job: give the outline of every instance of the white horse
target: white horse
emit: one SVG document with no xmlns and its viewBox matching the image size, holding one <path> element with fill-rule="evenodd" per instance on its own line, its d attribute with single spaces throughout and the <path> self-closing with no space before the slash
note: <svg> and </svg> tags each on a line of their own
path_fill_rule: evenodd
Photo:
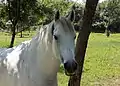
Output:
<svg viewBox="0 0 120 86">
<path fill-rule="evenodd" d="M 73 21 L 74 17 L 74 13 L 72 10 L 68 17 L 60 17 L 59 11 L 57 11 L 55 15 L 55 19 L 49 24 L 42 27 L 38 33 L 32 40 L 28 41 L 26 41 L 17 46 L 10 49 L 1 50 L 0 57 L 1 58 L 0 63 L 0 86 L 58 86 L 57 81 L 57 72 L 59 71 L 60 63 L 62 62 L 64 65 L 66 75 L 73 75 L 75 71 L 77 68 L 77 64 L 74 57 L 74 50 L 75 46 L 74 42 L 75 36 L 74 28 L 71 22 Z"/>
</svg>

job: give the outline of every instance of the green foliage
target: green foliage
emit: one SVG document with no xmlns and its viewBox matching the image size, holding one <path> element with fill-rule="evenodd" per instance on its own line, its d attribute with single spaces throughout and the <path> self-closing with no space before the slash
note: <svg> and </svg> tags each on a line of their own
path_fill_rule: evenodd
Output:
<svg viewBox="0 0 120 86">
<path fill-rule="evenodd" d="M 6 9 L 5 5 L 1 3 L 0 6 L 0 31 L 2 29 L 6 29 L 5 23 L 6 21 L 7 15 L 6 17 L 7 13 L 6 15 Z"/>
<path fill-rule="evenodd" d="M 37 8 L 37 1 L 35 0 L 21 0 L 20 5 L 20 24 L 21 22 L 24 26 L 24 24 L 31 26 L 32 26 L 37 22 L 37 18 L 35 12 L 35 11 Z"/>
<path fill-rule="evenodd" d="M 59 10 L 61 14 L 61 15 L 65 15 L 67 11 L 68 11 L 72 4 L 73 3 L 68 2 L 64 0 L 55 0 L 57 1 L 53 0 L 38 0 L 38 5 L 39 3 L 38 9 L 40 13 L 39 12 L 40 16 L 39 14 L 40 18 L 39 24 L 47 24 L 53 20 L 54 18 L 54 14 L 56 10 Z"/>
<path fill-rule="evenodd" d="M 108 0 L 107 6 L 104 13 L 105 13 L 106 17 L 110 18 L 107 20 L 111 23 L 113 21 L 118 19 L 119 17 L 120 19 L 119 14 L 120 16 L 120 0 Z"/>
<path fill-rule="evenodd" d="M 61 15 L 65 15 L 66 14 L 73 3 L 72 2 L 68 2 L 64 0 L 56 0 L 58 1 L 52 0 L 11 0 L 13 1 L 8 0 L 6 4 L 5 3 L 3 7 L 0 7 L 0 8 L 4 10 L 2 11 L 1 12 L 0 10 L 1 14 L 0 16 L 7 17 L 2 19 L 7 20 L 3 22 L 7 22 L 8 20 L 12 20 L 11 22 L 18 25 L 20 28 L 19 29 L 23 28 L 25 27 L 20 27 L 20 26 L 24 26 L 27 27 L 39 25 L 44 24 L 46 24 L 52 21 L 54 17 L 54 14 L 56 10 L 60 10 Z M 9 1 L 9 5 L 8 3 Z M 2 4 L 3 6 L 3 3 Z"/>
<path fill-rule="evenodd" d="M 0 7 L 0 27 L 3 29 L 7 28 L 6 27 L 6 22 L 9 20 L 11 20 L 12 24 L 20 26 L 25 26 L 25 28 L 28 27 L 32 26 L 36 24 L 37 21 L 38 23 L 38 19 L 34 11 L 37 9 L 37 1 L 35 0 L 14 0 L 10 1 L 12 0 L 8 0 L 6 1 L 8 2 L 4 3 L 5 0 L 3 0 L 3 3 L 1 0 Z M 23 29 L 22 27 L 18 28 L 21 29 L 21 28 Z"/>
<path fill-rule="evenodd" d="M 82 4 L 76 4 L 74 9 L 75 11 L 75 19 L 74 23 L 79 23 L 77 24 L 81 25 L 81 23 L 83 16 L 84 12 L 84 8 Z"/>
</svg>

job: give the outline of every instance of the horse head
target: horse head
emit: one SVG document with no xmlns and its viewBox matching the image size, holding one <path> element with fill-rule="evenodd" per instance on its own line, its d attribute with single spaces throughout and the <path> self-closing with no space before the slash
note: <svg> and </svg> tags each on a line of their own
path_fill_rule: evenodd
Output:
<svg viewBox="0 0 120 86">
<path fill-rule="evenodd" d="M 52 37 L 53 41 L 52 44 L 52 48 L 56 57 L 59 57 L 60 61 L 64 64 L 65 74 L 68 75 L 73 75 L 75 71 L 77 68 L 77 63 L 75 59 L 75 40 L 76 36 L 73 25 L 72 24 L 72 23 L 74 19 L 74 12 L 73 9 L 67 17 L 60 17 L 60 15 L 59 11 L 56 12 L 54 21 L 52 27 Z"/>
</svg>

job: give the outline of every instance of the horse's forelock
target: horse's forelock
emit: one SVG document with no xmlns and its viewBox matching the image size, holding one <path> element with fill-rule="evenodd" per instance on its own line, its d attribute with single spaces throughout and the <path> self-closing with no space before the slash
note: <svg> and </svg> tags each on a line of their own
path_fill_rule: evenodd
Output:
<svg viewBox="0 0 120 86">
<path fill-rule="evenodd" d="M 71 21 L 70 21 L 64 17 L 61 17 L 60 19 L 56 21 L 56 24 L 60 24 L 62 28 L 60 29 L 64 28 L 62 29 L 66 32 L 73 32 L 74 31 L 73 27 L 71 23 Z"/>
</svg>

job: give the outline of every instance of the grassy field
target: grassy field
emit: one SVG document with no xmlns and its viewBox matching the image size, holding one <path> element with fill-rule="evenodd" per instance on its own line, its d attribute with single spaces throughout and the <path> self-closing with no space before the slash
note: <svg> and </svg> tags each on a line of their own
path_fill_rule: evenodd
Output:
<svg viewBox="0 0 120 86">
<path fill-rule="evenodd" d="M 86 55 L 84 68 L 83 73 L 81 86 L 120 86 L 120 34 L 113 34 L 108 38 L 104 35 L 106 34 L 95 33 L 91 33 L 89 41 Z M 6 33 L 5 33 L 0 32 L 0 47 L 8 47 L 10 40 L 10 34 Z M 59 86 L 67 86 L 68 77 L 64 75 L 64 71 L 62 67 L 61 68 L 59 74 L 58 73 Z M 15 45 L 17 45 L 21 42 L 25 40 L 26 40 L 30 39 L 33 35 L 35 33 L 29 33 L 29 34 L 25 32 L 24 35 L 25 35 L 24 38 L 19 38 L 19 35 L 17 35 L 15 43 Z"/>
</svg>

